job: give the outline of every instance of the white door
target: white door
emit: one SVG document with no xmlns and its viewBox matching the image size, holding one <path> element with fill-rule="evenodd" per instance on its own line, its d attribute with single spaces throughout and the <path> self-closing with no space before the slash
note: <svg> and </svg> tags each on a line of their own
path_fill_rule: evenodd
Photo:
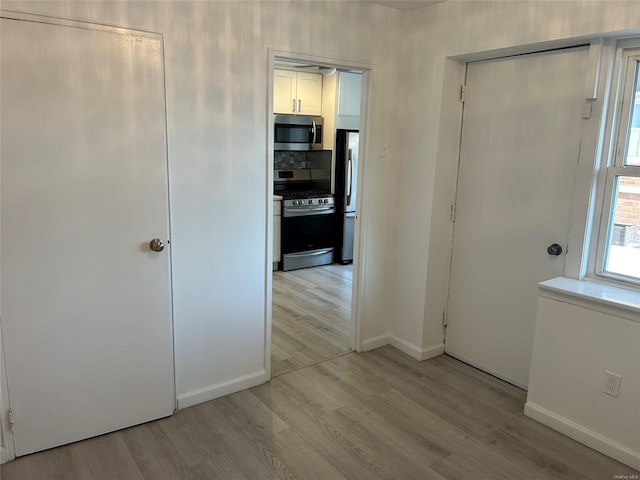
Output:
<svg viewBox="0 0 640 480">
<path fill-rule="evenodd" d="M 584 82 L 588 49 L 577 48 L 468 64 L 452 260 L 445 349 L 447 353 L 519 386 L 527 387 L 536 313 L 537 283 L 563 274 L 574 182 L 578 157 Z M 558 256 L 547 254 L 547 248 L 556 242 L 565 250 Z"/>
<path fill-rule="evenodd" d="M 2 324 L 10 402 L 15 415 L 15 452 L 18 456 L 170 415 L 174 408 L 173 359 L 169 251 L 150 251 L 150 240 L 157 237 L 166 244 L 169 237 L 162 44 L 158 36 L 1 19 L 1 291 Z"/>
</svg>

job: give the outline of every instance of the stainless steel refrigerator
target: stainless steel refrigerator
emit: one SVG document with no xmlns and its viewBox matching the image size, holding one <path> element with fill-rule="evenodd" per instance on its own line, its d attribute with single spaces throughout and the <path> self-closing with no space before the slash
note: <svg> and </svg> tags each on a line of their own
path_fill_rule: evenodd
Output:
<svg viewBox="0 0 640 480">
<path fill-rule="evenodd" d="M 336 133 L 336 157 L 335 180 L 335 196 L 337 220 L 336 225 L 336 235 L 335 262 L 346 263 L 353 261 L 354 234 L 357 211 L 356 199 L 357 195 L 357 182 L 359 135 L 358 130 L 348 130 L 338 129 Z"/>
</svg>

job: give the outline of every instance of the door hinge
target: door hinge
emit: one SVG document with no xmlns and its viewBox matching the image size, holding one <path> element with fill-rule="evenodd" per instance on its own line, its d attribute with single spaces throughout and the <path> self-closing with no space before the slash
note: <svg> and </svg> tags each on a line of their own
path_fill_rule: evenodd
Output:
<svg viewBox="0 0 640 480">
<path fill-rule="evenodd" d="M 443 323 L 443 327 L 447 328 L 448 315 L 448 311 L 446 308 L 443 312 L 442 323 Z"/>
<path fill-rule="evenodd" d="M 15 421 L 14 412 L 12 409 L 8 409 L 7 415 L 8 421 L 9 430 L 12 432 L 14 432 Z"/>
<path fill-rule="evenodd" d="M 450 212 L 450 216 L 451 222 L 455 222 L 456 218 L 456 204 L 452 204 L 451 207 Z"/>
<path fill-rule="evenodd" d="M 462 84 L 460 90 L 460 100 L 463 104 L 465 101 L 465 99 L 466 85 Z"/>
</svg>

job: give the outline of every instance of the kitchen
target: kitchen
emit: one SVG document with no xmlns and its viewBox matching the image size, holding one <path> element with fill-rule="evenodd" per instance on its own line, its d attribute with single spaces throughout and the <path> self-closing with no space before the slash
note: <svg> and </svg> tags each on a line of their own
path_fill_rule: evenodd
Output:
<svg viewBox="0 0 640 480">
<path fill-rule="evenodd" d="M 273 175 L 274 181 L 273 230 L 273 267 L 271 361 L 272 375 L 278 375 L 351 351 L 351 312 L 353 252 L 356 210 L 360 107 L 362 72 L 333 67 L 281 61 L 274 65 L 274 146 Z"/>
</svg>

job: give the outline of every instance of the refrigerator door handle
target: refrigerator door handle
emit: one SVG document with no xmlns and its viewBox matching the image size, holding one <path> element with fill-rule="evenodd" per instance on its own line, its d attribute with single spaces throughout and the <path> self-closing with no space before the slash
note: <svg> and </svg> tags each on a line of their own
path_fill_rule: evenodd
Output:
<svg viewBox="0 0 640 480">
<path fill-rule="evenodd" d="M 348 149 L 348 191 L 346 201 L 346 205 L 349 205 L 351 202 L 352 190 L 353 170 L 352 153 L 352 149 Z"/>
</svg>

